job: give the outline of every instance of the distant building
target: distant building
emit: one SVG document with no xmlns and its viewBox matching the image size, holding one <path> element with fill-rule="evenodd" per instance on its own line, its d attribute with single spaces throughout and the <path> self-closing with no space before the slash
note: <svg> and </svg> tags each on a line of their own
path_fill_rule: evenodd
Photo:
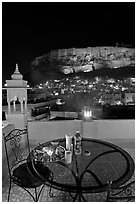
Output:
<svg viewBox="0 0 137 204">
<path fill-rule="evenodd" d="M 130 83 L 131 85 L 135 85 L 135 78 L 130 78 Z"/>
<path fill-rule="evenodd" d="M 102 94 L 99 100 L 99 103 L 103 104 L 101 105 L 110 104 L 111 99 L 111 95 L 109 94 L 103 93 L 105 94 Z"/>
<path fill-rule="evenodd" d="M 122 99 L 121 93 L 115 93 L 113 96 L 113 105 L 121 105 L 122 101 L 121 103 Z"/>
<path fill-rule="evenodd" d="M 124 101 L 125 105 L 134 105 L 135 103 L 135 93 L 125 93 L 124 97 Z"/>
<path fill-rule="evenodd" d="M 121 105 L 122 101 L 121 103 L 122 99 L 121 93 L 113 93 L 115 94 L 109 93 L 104 93 L 101 97 L 99 101 L 99 103 L 101 103 L 103 105 L 107 104 L 112 105 Z"/>
</svg>

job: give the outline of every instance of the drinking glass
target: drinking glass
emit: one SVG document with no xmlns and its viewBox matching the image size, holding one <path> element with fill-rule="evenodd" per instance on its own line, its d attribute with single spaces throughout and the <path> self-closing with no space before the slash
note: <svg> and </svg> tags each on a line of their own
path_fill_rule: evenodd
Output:
<svg viewBox="0 0 137 204">
<path fill-rule="evenodd" d="M 65 160 L 67 164 L 71 164 L 72 160 L 72 152 L 70 150 L 66 150 L 65 153 Z"/>
</svg>

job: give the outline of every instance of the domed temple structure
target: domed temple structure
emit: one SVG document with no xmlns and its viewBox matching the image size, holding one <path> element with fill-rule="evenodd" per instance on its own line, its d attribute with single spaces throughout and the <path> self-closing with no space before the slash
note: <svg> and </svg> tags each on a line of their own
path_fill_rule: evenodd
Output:
<svg viewBox="0 0 137 204">
<path fill-rule="evenodd" d="M 7 96 L 8 110 L 7 119 L 9 123 L 15 123 L 15 127 L 19 128 L 23 128 L 26 126 L 27 120 L 27 114 L 28 116 L 27 109 L 27 90 L 28 88 L 27 81 L 23 80 L 23 75 L 19 72 L 18 65 L 17 63 L 16 66 L 14 73 L 11 76 L 11 80 L 6 80 L 6 84 Z M 19 102 L 20 104 L 20 110 L 17 110 L 16 107 L 16 103 Z M 13 101 L 13 109 L 11 104 Z"/>
</svg>

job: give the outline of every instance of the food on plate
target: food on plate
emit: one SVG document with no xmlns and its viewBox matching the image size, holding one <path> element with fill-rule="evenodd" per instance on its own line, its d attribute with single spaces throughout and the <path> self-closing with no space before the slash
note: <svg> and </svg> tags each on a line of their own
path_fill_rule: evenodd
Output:
<svg viewBox="0 0 137 204">
<path fill-rule="evenodd" d="M 64 158 L 65 152 L 65 148 L 59 145 L 59 146 L 56 147 L 52 146 L 43 147 L 41 150 L 36 149 L 35 152 L 35 154 L 33 155 L 37 161 L 48 162 L 46 161 L 54 162 L 58 161 Z"/>
</svg>

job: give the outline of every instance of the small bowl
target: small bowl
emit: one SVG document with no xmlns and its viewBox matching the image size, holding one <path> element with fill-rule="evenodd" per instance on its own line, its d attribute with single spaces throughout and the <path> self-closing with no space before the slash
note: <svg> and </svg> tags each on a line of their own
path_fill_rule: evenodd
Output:
<svg viewBox="0 0 137 204">
<path fill-rule="evenodd" d="M 51 143 L 53 146 L 57 146 L 59 143 L 59 141 L 51 141 Z"/>
</svg>

